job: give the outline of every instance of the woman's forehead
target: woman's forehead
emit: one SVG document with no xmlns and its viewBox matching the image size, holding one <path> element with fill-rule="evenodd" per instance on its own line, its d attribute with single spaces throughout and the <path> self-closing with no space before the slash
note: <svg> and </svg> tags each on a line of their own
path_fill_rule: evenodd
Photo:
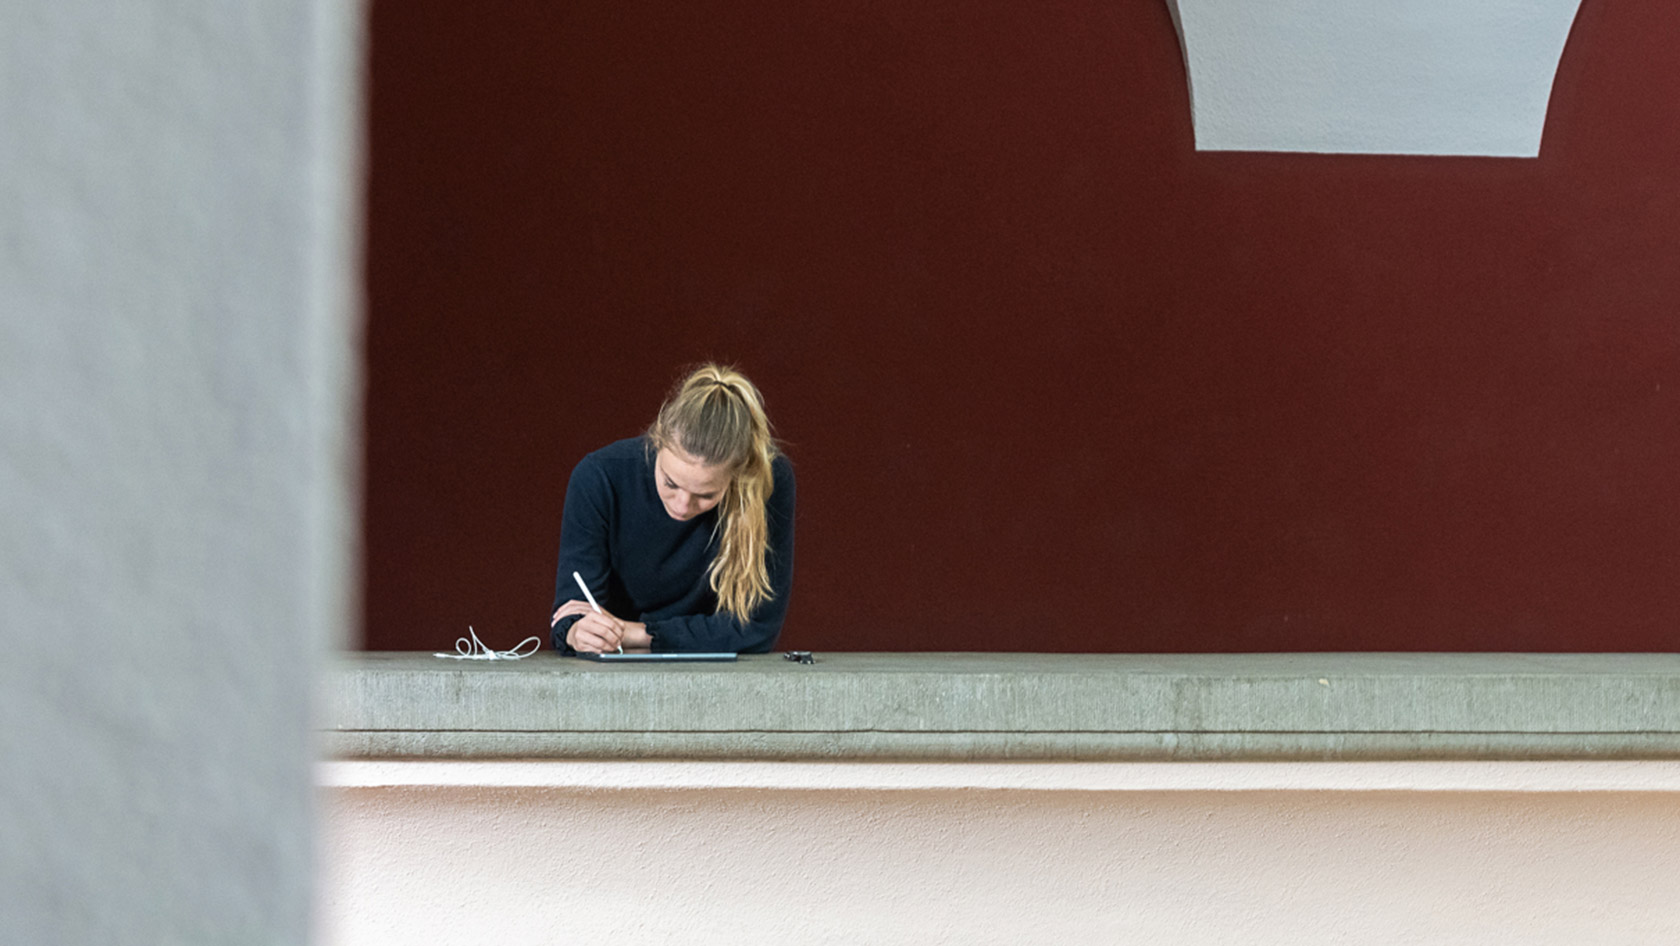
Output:
<svg viewBox="0 0 1680 946">
<path fill-rule="evenodd" d="M 710 465 L 677 447 L 672 446 L 659 449 L 655 462 L 663 475 L 685 491 L 704 494 L 718 491 L 728 485 L 731 473 L 722 465 Z"/>
</svg>

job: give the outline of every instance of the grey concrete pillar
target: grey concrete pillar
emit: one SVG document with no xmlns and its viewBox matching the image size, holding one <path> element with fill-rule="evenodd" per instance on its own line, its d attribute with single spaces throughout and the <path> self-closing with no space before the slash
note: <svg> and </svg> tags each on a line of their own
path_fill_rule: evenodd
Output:
<svg viewBox="0 0 1680 946">
<path fill-rule="evenodd" d="M 347 632 L 356 528 L 354 420 L 358 413 L 357 303 L 362 5 L 334 0 L 8 0 L 0 6 L 0 807 L 0 943 L 299 943 L 308 939 L 312 846 L 309 730 L 316 664 Z"/>
</svg>

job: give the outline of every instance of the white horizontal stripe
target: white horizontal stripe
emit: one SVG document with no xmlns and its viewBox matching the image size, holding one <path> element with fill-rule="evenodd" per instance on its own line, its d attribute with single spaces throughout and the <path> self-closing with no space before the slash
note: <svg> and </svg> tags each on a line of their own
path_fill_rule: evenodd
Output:
<svg viewBox="0 0 1680 946">
<path fill-rule="evenodd" d="M 1451 761 L 1342 762 L 880 763 L 853 762 L 613 761 L 340 761 L 319 762 L 316 782 L 327 788 L 464 787 L 649 790 L 654 789 L 880 790 L 987 789 L 1025 791 L 1197 791 L 1680 792 L 1680 761 L 1602 761 L 1471 762 Z"/>
</svg>

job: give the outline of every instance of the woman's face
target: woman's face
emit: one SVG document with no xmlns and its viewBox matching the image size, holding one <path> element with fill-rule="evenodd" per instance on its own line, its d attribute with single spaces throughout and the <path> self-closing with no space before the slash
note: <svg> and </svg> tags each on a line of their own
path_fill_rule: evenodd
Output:
<svg viewBox="0 0 1680 946">
<path fill-rule="evenodd" d="M 675 520 L 686 521 L 709 511 L 721 501 L 732 477 L 725 467 L 709 465 L 675 447 L 667 447 L 657 451 L 654 463 L 657 492 L 667 512 Z"/>
</svg>

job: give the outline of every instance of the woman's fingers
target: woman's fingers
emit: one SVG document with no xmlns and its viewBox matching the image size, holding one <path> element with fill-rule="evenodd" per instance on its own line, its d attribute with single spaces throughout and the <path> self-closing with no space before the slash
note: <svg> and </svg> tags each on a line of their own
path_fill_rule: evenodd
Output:
<svg viewBox="0 0 1680 946">
<path fill-rule="evenodd" d="M 567 630 L 566 637 L 566 642 L 568 646 L 575 650 L 582 652 L 591 652 L 591 648 L 580 633 L 579 629 L 575 624 Z"/>
<path fill-rule="evenodd" d="M 613 615 L 597 612 L 586 602 L 573 600 L 567 602 L 554 612 L 551 624 L 571 615 L 581 615 L 567 631 L 567 642 L 575 650 L 586 652 L 603 652 L 621 647 L 625 626 Z"/>
<path fill-rule="evenodd" d="M 623 626 L 618 620 L 610 615 L 591 612 L 585 614 L 574 626 L 583 628 L 600 639 L 604 645 L 604 649 L 615 649 L 620 645 L 623 634 Z"/>
<path fill-rule="evenodd" d="M 574 599 L 568 601 L 555 611 L 551 620 L 551 625 L 567 616 L 591 613 L 593 609 L 585 602 Z"/>
<path fill-rule="evenodd" d="M 581 620 L 568 631 L 568 643 L 576 650 L 582 652 L 599 653 L 614 649 L 618 646 L 616 641 L 610 641 L 598 628 L 587 626 Z"/>
</svg>

